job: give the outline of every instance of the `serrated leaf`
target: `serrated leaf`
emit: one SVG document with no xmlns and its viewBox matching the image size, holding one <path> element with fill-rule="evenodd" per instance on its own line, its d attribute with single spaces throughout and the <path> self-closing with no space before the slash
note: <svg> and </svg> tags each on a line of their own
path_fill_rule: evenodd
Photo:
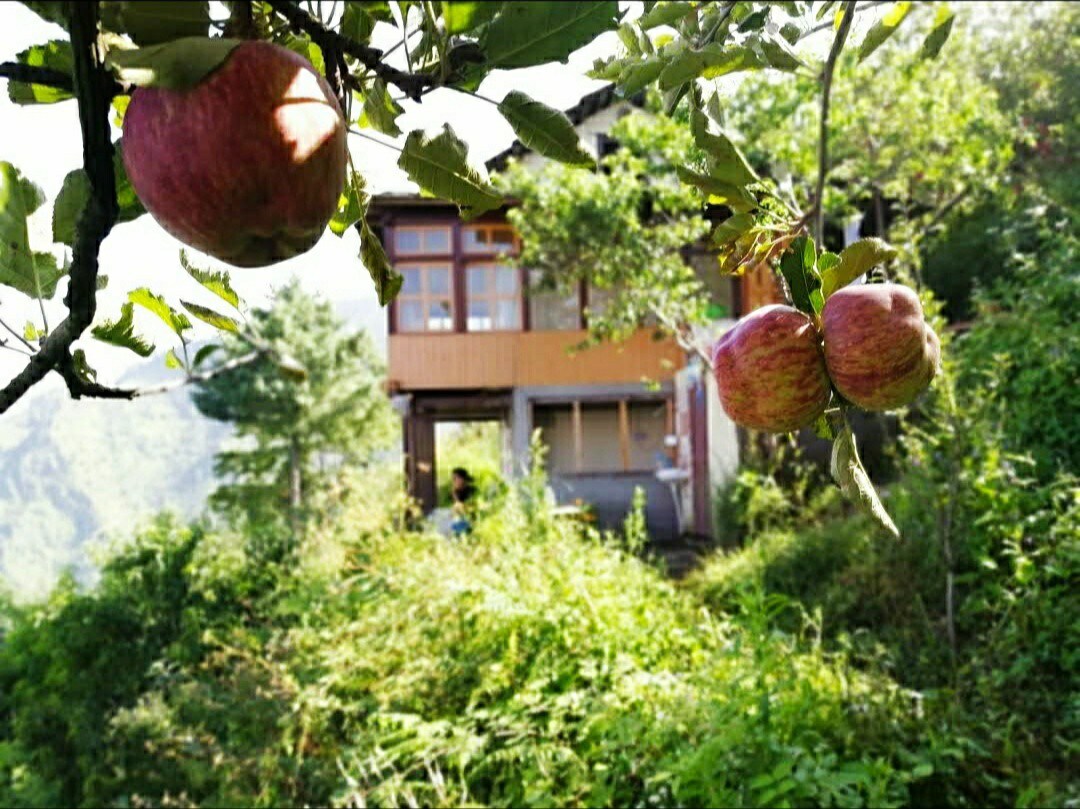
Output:
<svg viewBox="0 0 1080 809">
<path fill-rule="evenodd" d="M 780 261 L 780 270 L 786 281 L 795 307 L 801 311 L 813 315 L 815 311 L 812 298 L 812 292 L 820 288 L 821 282 L 814 269 L 814 260 L 807 261 L 808 256 L 813 254 L 814 248 L 812 240 L 805 237 L 799 237 L 792 242 L 788 251 L 783 254 Z"/>
<path fill-rule="evenodd" d="M 866 512 L 882 527 L 896 538 L 900 538 L 899 531 L 881 502 L 862 464 L 857 451 L 854 435 L 849 425 L 845 425 L 834 441 L 831 459 L 831 473 L 846 497 Z"/>
<path fill-rule="evenodd" d="M 221 314 L 212 309 L 196 304 L 187 301 L 181 300 L 181 304 L 191 315 L 204 322 L 221 330 L 235 333 L 239 333 L 239 326 L 236 320 Z"/>
<path fill-rule="evenodd" d="M 724 204 L 738 212 L 744 212 L 752 209 L 757 206 L 757 201 L 746 189 L 726 181 L 702 174 L 682 166 L 676 166 L 676 172 L 681 181 L 694 186 L 708 194 L 716 204 Z"/>
<path fill-rule="evenodd" d="M 67 30 L 68 26 L 67 15 L 65 7 L 66 3 L 58 0 L 22 0 L 21 4 L 33 11 L 45 21 L 57 24 Z"/>
<path fill-rule="evenodd" d="M 488 58 L 488 65 L 493 68 L 525 67 L 550 62 L 565 62 L 571 53 L 595 39 L 600 33 L 617 28 L 618 3 L 613 0 L 579 0 L 564 2 L 546 0 L 542 2 L 515 0 L 506 3 L 485 30 L 481 43 Z"/>
<path fill-rule="evenodd" d="M 595 165 L 595 160 L 583 147 L 571 121 L 562 112 L 535 100 L 516 90 L 507 94 L 498 106 L 499 111 L 510 124 L 521 143 L 541 155 L 569 165 L 591 167 Z"/>
<path fill-rule="evenodd" d="M 220 344 L 207 344 L 209 345 L 202 346 L 196 353 L 193 360 L 193 368 L 197 368 L 201 366 L 204 361 L 217 351 L 222 350 L 223 346 Z"/>
<path fill-rule="evenodd" d="M 715 246 L 727 245 L 734 241 L 754 225 L 754 217 L 749 213 L 739 213 L 730 217 L 719 225 L 712 234 L 712 240 Z"/>
<path fill-rule="evenodd" d="M 239 296 L 231 286 L 231 280 L 228 272 L 217 272 L 198 268 L 191 264 L 185 250 L 180 250 L 180 262 L 183 268 L 195 281 L 230 305 L 235 308 L 239 306 Z"/>
<path fill-rule="evenodd" d="M 428 138 L 422 130 L 411 131 L 405 142 L 398 165 L 422 190 L 435 196 L 456 203 L 464 216 L 468 218 L 503 205 L 503 197 L 468 163 L 466 146 L 449 125 L 445 124 L 442 132 L 434 138 Z"/>
<path fill-rule="evenodd" d="M 659 86 L 661 90 L 670 90 L 696 78 L 702 77 L 712 79 L 737 71 L 762 68 L 766 64 L 762 57 L 744 45 L 725 46 L 719 43 L 711 43 L 698 50 L 684 50 L 675 55 L 659 76 Z"/>
<path fill-rule="evenodd" d="M 101 19 L 103 27 L 117 33 L 125 33 L 139 46 L 155 45 L 184 37 L 206 37 L 210 26 L 209 3 L 204 0 L 125 0 L 101 3 Z"/>
<path fill-rule="evenodd" d="M 329 224 L 330 230 L 336 235 L 340 237 L 364 215 L 366 207 L 366 196 L 363 191 L 363 180 L 357 172 L 350 172 L 348 180 L 339 201 L 338 209 Z"/>
<path fill-rule="evenodd" d="M 89 199 L 90 192 L 89 183 L 85 170 L 80 168 L 68 173 L 65 177 L 60 191 L 53 203 L 52 230 L 53 240 L 72 247 L 75 242 L 78 218 Z M 122 157 L 122 141 L 118 140 L 114 145 L 113 165 L 118 205 L 117 224 L 132 221 L 146 213 L 127 176 Z"/>
<path fill-rule="evenodd" d="M 18 62 L 25 65 L 52 69 L 71 76 L 73 71 L 73 58 L 70 43 L 62 40 L 54 40 L 41 45 L 36 45 L 20 52 L 16 57 Z M 14 103 L 22 105 L 33 104 L 50 104 L 74 98 L 73 92 L 49 86 L 8 80 L 8 98 Z"/>
<path fill-rule="evenodd" d="M 617 81 L 625 96 L 632 96 L 639 92 L 657 79 L 667 63 L 666 59 L 661 56 L 653 56 L 633 63 L 617 72 Z"/>
<path fill-rule="evenodd" d="M 122 305 L 120 318 L 115 321 L 107 321 L 93 328 L 91 332 L 93 337 L 98 340 L 115 346 L 126 348 L 143 357 L 149 357 L 155 349 L 155 345 L 149 342 L 142 337 L 134 334 L 133 305 L 130 301 Z"/>
<path fill-rule="evenodd" d="M 446 28 L 446 32 L 451 35 L 461 34 L 475 29 L 492 19 L 502 6 L 502 2 L 449 2 L 445 0 L 442 4 L 443 10 L 443 18 Z"/>
<path fill-rule="evenodd" d="M 738 186 L 744 186 L 759 179 L 738 147 L 723 133 L 714 133 L 709 131 L 708 120 L 697 104 L 691 104 L 690 119 L 691 132 L 696 145 L 706 153 L 708 161 L 709 175 L 716 178 Z"/>
<path fill-rule="evenodd" d="M 170 348 L 166 354 L 164 361 L 166 368 L 173 369 L 179 369 L 184 367 L 182 360 L 177 356 L 174 349 Z"/>
<path fill-rule="evenodd" d="M 665 25 L 670 26 L 695 11 L 694 5 L 688 2 L 658 2 L 646 13 L 639 18 L 638 23 L 643 30 L 648 30 L 652 28 Z"/>
<path fill-rule="evenodd" d="M 67 266 L 60 267 L 52 254 L 33 251 L 30 246 L 27 219 L 44 203 L 44 195 L 39 187 L 28 179 L 11 163 L 0 161 L 0 253 L 0 283 L 13 288 L 35 299 L 49 299 L 55 294 L 57 283 L 67 272 Z"/>
<path fill-rule="evenodd" d="M 111 49 L 106 57 L 106 62 L 121 83 L 138 87 L 159 87 L 175 90 L 188 90 L 196 86 L 210 73 L 221 65 L 237 45 L 241 44 L 240 40 L 221 38 L 186 37 L 161 44 L 130 50 Z"/>
<path fill-rule="evenodd" d="M 923 43 L 920 53 L 920 59 L 932 59 L 936 58 L 950 35 L 955 19 L 954 12 L 945 4 L 938 6 L 932 28 Z"/>
<path fill-rule="evenodd" d="M 139 305 L 156 315 L 180 337 L 184 331 L 191 329 L 192 325 L 189 319 L 184 314 L 173 309 L 164 299 L 145 287 L 140 287 L 128 293 L 129 302 Z"/>
<path fill-rule="evenodd" d="M 360 219 L 360 233 L 361 245 L 360 256 L 374 283 L 380 305 L 385 306 L 394 300 L 401 288 L 403 281 L 403 276 L 392 267 L 380 241 L 370 227 L 365 219 Z"/>
<path fill-rule="evenodd" d="M 874 237 L 870 237 L 852 243 L 840 253 L 838 263 L 826 270 L 822 270 L 822 292 L 825 299 L 875 266 L 896 257 L 896 249 L 881 239 Z"/>
<path fill-rule="evenodd" d="M 908 14 L 913 3 L 905 1 L 895 3 L 884 16 L 871 27 L 859 48 L 858 61 L 862 62 L 892 35 Z"/>
<path fill-rule="evenodd" d="M 402 134 L 397 125 L 396 120 L 405 110 L 391 97 L 384 82 L 380 78 L 375 78 L 364 95 L 364 101 L 359 122 L 361 127 L 367 127 L 396 138 Z"/>
</svg>

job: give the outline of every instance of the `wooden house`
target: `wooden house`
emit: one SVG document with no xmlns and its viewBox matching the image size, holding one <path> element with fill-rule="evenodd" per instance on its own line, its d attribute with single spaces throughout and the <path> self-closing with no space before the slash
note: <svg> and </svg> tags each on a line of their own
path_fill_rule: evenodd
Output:
<svg viewBox="0 0 1080 809">
<path fill-rule="evenodd" d="M 660 541 L 687 532 L 710 534 L 712 488 L 736 468 L 738 449 L 734 426 L 720 409 L 709 373 L 703 374 L 673 339 L 656 340 L 651 331 L 642 331 L 621 345 L 607 344 L 574 353 L 569 351 L 586 337 L 584 307 L 602 305 L 602 292 L 583 284 L 570 296 L 532 290 L 528 271 L 501 265 L 497 256 L 518 250 L 517 238 L 501 209 L 464 224 L 453 206 L 415 194 L 375 196 L 368 213 L 405 285 L 389 311 L 388 382 L 404 416 L 404 446 L 408 487 L 427 512 L 436 506 L 436 423 L 494 419 L 504 424 L 503 469 L 512 476 L 526 468 L 531 433 L 538 428 L 548 448 L 547 463 L 553 490 L 561 502 L 585 501 L 593 506 L 601 524 L 617 525 L 627 512 L 636 486 L 646 489 L 649 532 Z M 716 325 L 719 331 L 744 312 L 777 296 L 771 274 L 740 279 L 720 277 L 712 254 L 700 250 L 690 258 L 701 270 L 717 303 L 731 316 Z M 606 86 L 567 111 L 587 147 L 599 154 L 610 148 L 609 127 L 632 107 Z M 489 170 L 499 170 L 512 155 L 528 166 L 540 166 L 543 160 L 518 142 L 488 162 Z"/>
</svg>

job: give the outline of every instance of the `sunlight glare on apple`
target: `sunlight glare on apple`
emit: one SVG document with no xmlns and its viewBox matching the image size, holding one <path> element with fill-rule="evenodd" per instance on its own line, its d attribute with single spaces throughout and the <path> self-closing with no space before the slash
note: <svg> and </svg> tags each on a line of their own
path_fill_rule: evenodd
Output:
<svg viewBox="0 0 1080 809">
<path fill-rule="evenodd" d="M 293 149 L 293 161 L 298 164 L 306 161 L 324 144 L 333 137 L 341 115 L 334 105 L 327 103 L 315 74 L 306 70 L 299 70 L 283 94 L 282 100 L 274 115 L 280 131 L 300 134 L 289 141 Z M 312 110 L 311 104 L 317 105 L 322 109 Z"/>
</svg>

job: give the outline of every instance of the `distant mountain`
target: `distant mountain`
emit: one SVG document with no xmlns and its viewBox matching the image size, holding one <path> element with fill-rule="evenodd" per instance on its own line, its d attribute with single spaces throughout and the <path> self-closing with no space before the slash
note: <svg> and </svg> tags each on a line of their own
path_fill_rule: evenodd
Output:
<svg viewBox="0 0 1080 809">
<path fill-rule="evenodd" d="M 212 471 L 213 456 L 231 436 L 230 426 L 204 418 L 191 403 L 188 388 L 132 401 L 71 400 L 59 380 L 48 379 L 0 419 L 0 582 L 22 599 L 44 596 L 65 569 L 72 569 L 81 580 L 89 580 L 95 571 L 88 552 L 95 542 L 111 537 L 127 538 L 138 524 L 164 509 L 189 517 L 199 514 L 214 483 Z M 369 330 L 381 355 L 386 353 L 385 313 L 374 300 L 340 301 L 337 310 L 350 327 Z M 117 381 L 122 386 L 142 386 L 173 377 L 158 356 L 141 364 Z"/>
</svg>

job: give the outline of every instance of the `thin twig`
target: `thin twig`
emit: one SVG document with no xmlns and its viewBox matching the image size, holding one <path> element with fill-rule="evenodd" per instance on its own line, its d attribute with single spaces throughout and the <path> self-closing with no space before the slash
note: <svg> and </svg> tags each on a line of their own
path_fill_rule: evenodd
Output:
<svg viewBox="0 0 1080 809">
<path fill-rule="evenodd" d="M 8 324 L 2 319 L 0 319 L 0 325 L 8 331 L 32 353 L 35 351 L 34 347 L 17 331 Z"/>
<path fill-rule="evenodd" d="M 824 221 L 824 212 L 823 197 L 826 178 L 828 171 L 828 115 L 832 83 L 835 66 L 850 30 L 854 14 L 854 0 L 850 0 L 843 5 L 843 14 L 839 28 L 835 37 L 822 74 L 822 95 L 818 161 L 819 167 L 813 210 L 816 215 L 815 235 L 819 246 L 823 245 Z"/>
<path fill-rule="evenodd" d="M 9 340 L 0 339 L 0 349 L 6 349 L 24 356 L 29 357 L 33 356 L 32 352 L 27 351 L 18 346 L 9 345 Z"/>
<path fill-rule="evenodd" d="M 402 148 L 394 144 L 383 141 L 357 129 L 351 127 L 347 130 L 349 134 L 352 134 L 364 138 L 370 141 L 401 153 L 404 152 Z"/>
<path fill-rule="evenodd" d="M 435 86 L 434 77 L 421 73 L 404 72 L 385 64 L 383 52 L 378 49 L 367 46 L 326 27 L 290 0 L 269 0 L 270 6 L 289 21 L 293 28 L 304 32 L 324 50 L 339 50 L 355 58 L 368 69 L 388 84 L 393 84 L 403 91 L 410 99 L 419 101 L 425 88 Z"/>
<path fill-rule="evenodd" d="M 725 9 L 707 35 L 699 40 L 696 47 L 700 48 L 712 41 L 721 27 L 727 20 L 731 14 L 736 4 L 733 0 L 727 3 Z"/>
<path fill-rule="evenodd" d="M 215 368 L 192 374 L 157 385 L 140 388 L 116 388 L 103 385 L 85 379 L 78 374 L 70 357 L 66 357 L 59 369 L 73 398 L 87 397 L 128 400 L 167 393 L 190 384 L 207 381 L 235 369 L 252 363 L 264 356 L 266 352 L 262 350 L 256 350 L 223 363 Z"/>
<path fill-rule="evenodd" d="M 815 33 L 834 27 L 836 23 L 832 20 L 826 20 L 802 33 L 799 38 L 799 41 Z M 892 1 L 893 0 L 874 0 L 861 4 L 854 9 L 854 13 L 857 14 Z"/>
</svg>

